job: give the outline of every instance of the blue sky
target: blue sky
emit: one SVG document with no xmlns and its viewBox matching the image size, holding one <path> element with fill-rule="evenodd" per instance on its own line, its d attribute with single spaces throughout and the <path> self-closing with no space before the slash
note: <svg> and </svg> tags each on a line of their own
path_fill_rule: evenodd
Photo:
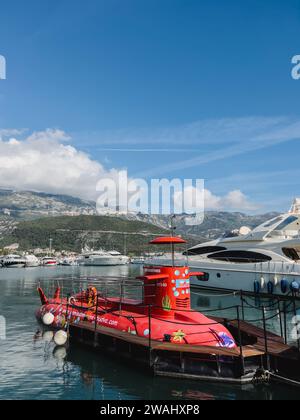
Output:
<svg viewBox="0 0 300 420">
<path fill-rule="evenodd" d="M 207 189 L 215 196 L 224 198 L 232 191 L 240 190 L 254 206 L 241 204 L 241 210 L 250 211 L 282 210 L 288 207 L 293 197 L 300 196 L 299 174 L 300 134 L 300 81 L 291 79 L 292 57 L 300 52 L 300 1 L 290 0 L 243 1 L 155 0 L 44 0 L 12 1 L 1 6 L 0 25 L 0 53 L 7 59 L 7 80 L 0 81 L 0 131 L 4 143 L 12 136 L 26 142 L 33 133 L 59 129 L 71 137 L 70 144 L 74 150 L 88 154 L 92 162 L 98 161 L 106 170 L 128 168 L 130 177 L 205 178 Z M 0 184 L 7 185 L 7 176 L 13 184 L 15 175 L 11 167 L 9 172 L 0 171 Z M 44 182 L 39 188 L 54 190 Z M 58 138 L 58 142 L 66 146 L 66 138 Z M 1 152 L 6 155 L 5 144 L 1 144 Z M 20 178 L 16 177 L 16 186 L 22 185 Z M 37 188 L 39 184 L 27 182 Z"/>
</svg>

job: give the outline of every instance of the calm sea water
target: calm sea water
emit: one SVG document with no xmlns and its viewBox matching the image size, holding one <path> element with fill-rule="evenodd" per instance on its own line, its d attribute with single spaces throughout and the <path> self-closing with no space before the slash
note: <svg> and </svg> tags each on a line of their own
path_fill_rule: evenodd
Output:
<svg viewBox="0 0 300 420">
<path fill-rule="evenodd" d="M 100 268 L 58 267 L 56 268 L 0 269 L 0 316 L 5 317 L 7 330 L 6 340 L 0 340 L 0 399 L 74 399 L 97 400 L 158 399 L 171 400 L 193 399 L 197 400 L 226 399 L 234 400 L 241 399 L 300 399 L 299 390 L 277 385 L 248 385 L 243 388 L 225 385 L 215 385 L 191 381 L 155 378 L 105 355 L 73 346 L 71 349 L 55 348 L 55 344 L 47 339 L 47 334 L 41 334 L 34 313 L 40 303 L 36 291 L 38 281 L 50 294 L 58 280 L 65 290 L 79 289 L 79 276 L 103 275 L 108 271 Z M 201 293 L 193 293 L 193 307 L 200 309 L 222 308 L 238 304 L 236 297 L 220 297 Z M 109 275 L 134 275 L 139 273 L 140 267 L 121 267 L 110 269 Z M 257 312 L 249 308 L 246 315 L 253 320 L 257 316 Z M 269 326 L 276 330 L 280 327 L 276 317 Z M 223 316 L 232 316 L 235 312 L 225 311 Z"/>
</svg>

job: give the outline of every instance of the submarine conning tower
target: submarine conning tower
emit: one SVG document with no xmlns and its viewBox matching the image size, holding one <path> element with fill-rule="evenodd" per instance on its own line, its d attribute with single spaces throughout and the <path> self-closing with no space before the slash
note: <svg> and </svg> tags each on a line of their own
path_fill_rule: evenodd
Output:
<svg viewBox="0 0 300 420">
<path fill-rule="evenodd" d="M 152 314 L 158 315 L 162 317 L 174 318 L 176 311 L 187 311 L 191 310 L 191 300 L 190 277 L 196 275 L 201 275 L 204 273 L 191 273 L 187 264 L 179 266 L 175 265 L 175 244 L 186 244 L 186 241 L 179 237 L 159 237 L 150 242 L 151 245 L 171 245 L 172 251 L 172 263 L 169 265 L 148 265 L 144 267 L 144 275 L 138 278 L 144 281 L 144 305 L 151 305 Z"/>
</svg>

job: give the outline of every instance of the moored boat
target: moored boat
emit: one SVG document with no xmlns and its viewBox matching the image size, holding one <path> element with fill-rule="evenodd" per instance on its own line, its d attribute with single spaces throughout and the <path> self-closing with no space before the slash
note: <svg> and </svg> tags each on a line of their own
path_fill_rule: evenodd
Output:
<svg viewBox="0 0 300 420">
<path fill-rule="evenodd" d="M 38 267 L 40 264 L 40 260 L 34 255 L 27 255 L 25 256 L 25 260 L 26 262 L 25 267 L 31 268 Z"/>
<path fill-rule="evenodd" d="M 16 255 L 10 254 L 12 255 L 8 255 L 2 259 L 2 266 L 6 268 L 24 268 L 26 265 L 26 259 L 20 256 L 21 255 Z"/>
<path fill-rule="evenodd" d="M 137 265 L 144 265 L 146 261 L 146 258 L 142 256 L 138 257 L 135 257 L 131 258 L 130 262 L 132 263 L 130 264 Z"/>
<path fill-rule="evenodd" d="M 100 250 L 98 251 L 93 251 L 82 254 L 78 259 L 78 264 L 84 266 L 121 266 L 126 265 L 130 263 L 130 258 L 122 254 L 117 251 L 106 251 Z"/>
<path fill-rule="evenodd" d="M 227 328 L 219 322 L 211 319 L 196 311 L 191 310 L 190 275 L 201 275 L 201 273 L 190 273 L 189 267 L 185 266 L 158 267 L 144 266 L 144 274 L 133 281 L 129 279 L 121 284 L 121 296 L 107 298 L 102 290 L 98 290 L 92 285 L 86 290 L 68 298 L 61 296 L 60 287 L 56 291 L 54 296 L 51 300 L 46 296 L 41 288 L 38 289 L 42 305 L 37 311 L 36 315 L 38 319 L 48 326 L 58 329 L 65 328 L 69 323 L 78 325 L 80 322 L 84 322 L 92 328 L 96 326 L 105 328 L 112 331 L 128 334 L 128 338 L 134 336 L 147 342 L 151 340 L 158 343 L 165 343 L 176 346 L 199 346 L 199 352 L 202 347 L 206 347 L 214 353 L 219 349 L 232 349 L 235 355 L 239 354 L 235 340 Z M 127 285 L 132 288 L 133 286 L 143 288 L 142 299 L 125 298 L 123 294 Z M 156 239 L 152 244 L 180 244 L 186 242 L 179 238 L 170 237 Z"/>
<path fill-rule="evenodd" d="M 68 299 L 61 297 L 59 287 L 53 299 L 48 299 L 40 287 L 39 290 L 42 306 L 37 312 L 37 318 L 43 320 L 46 315 L 50 313 L 51 325 L 56 328 L 63 328 L 70 319 L 76 322 L 84 320 L 92 324 L 96 323 L 116 330 L 129 332 L 140 337 L 147 338 L 151 335 L 151 339 L 164 342 L 226 348 L 236 348 L 235 342 L 229 331 L 222 325 L 191 309 L 190 280 L 190 275 L 201 275 L 201 273 L 190 273 L 188 266 L 180 266 L 158 267 L 144 266 L 144 274 L 131 284 L 144 289 L 143 300 L 125 299 L 121 297 L 105 298 L 101 290 L 97 290 L 94 286 L 90 286 L 85 292 L 81 292 Z M 155 244 L 173 243 L 171 244 L 186 243 L 182 238 L 160 238 L 150 243 Z M 151 326 L 149 329 L 148 308 L 151 307 Z M 121 302 L 122 308 L 122 316 L 118 311 Z"/>
<path fill-rule="evenodd" d="M 179 265 L 188 257 L 190 266 L 192 270 L 205 272 L 205 276 L 195 277 L 191 279 L 192 286 L 210 290 L 227 291 L 242 291 L 254 294 L 277 295 L 299 294 L 300 290 L 300 199 L 296 199 L 292 207 L 288 213 L 277 216 L 252 230 L 245 227 L 238 230 L 237 234 L 226 236 L 216 240 L 205 243 L 201 243 L 189 249 L 185 255 L 177 254 L 175 258 Z M 160 257 L 155 257 L 150 260 L 150 264 L 169 265 L 171 258 L 171 254 Z"/>
<path fill-rule="evenodd" d="M 77 258 L 71 257 L 67 257 L 63 258 L 63 259 L 59 261 L 59 265 L 64 266 L 78 266 L 78 262 Z"/>
<path fill-rule="evenodd" d="M 58 264 L 58 262 L 56 258 L 50 257 L 44 257 L 43 259 L 42 257 L 41 264 L 42 266 L 49 267 L 57 266 Z"/>
<path fill-rule="evenodd" d="M 70 345 L 78 343 L 108 352 L 131 361 L 134 365 L 141 364 L 147 367 L 156 375 L 176 378 L 195 379 L 227 383 L 244 384 L 256 381 L 268 382 L 272 376 L 284 378 L 291 383 L 300 385 L 300 367 L 298 350 L 285 344 L 283 337 L 267 332 L 265 311 L 263 317 L 263 329 L 254 326 L 240 319 L 240 306 L 233 307 L 237 312 L 237 319 L 220 318 L 223 309 L 213 310 L 215 317 L 209 317 L 191 309 L 190 276 L 202 277 L 204 273 L 191 271 L 187 264 L 176 265 L 174 252 L 172 252 L 172 264 L 162 266 L 150 265 L 145 266 L 143 275 L 136 279 L 110 278 L 95 279 L 98 289 L 91 284 L 86 290 L 67 298 L 62 296 L 59 287 L 52 298 L 48 298 L 40 287 L 38 289 L 42 305 L 36 312 L 37 319 L 47 326 L 59 330 L 54 336 L 55 343 L 59 346 L 66 344 L 69 337 Z M 164 239 L 160 237 L 150 243 L 154 244 L 173 245 L 186 243 L 180 238 L 169 237 Z M 127 286 L 131 291 L 133 287 L 141 288 L 140 298 L 127 297 Z M 113 290 L 120 290 L 114 296 Z M 112 291 L 106 292 L 111 285 Z"/>
</svg>

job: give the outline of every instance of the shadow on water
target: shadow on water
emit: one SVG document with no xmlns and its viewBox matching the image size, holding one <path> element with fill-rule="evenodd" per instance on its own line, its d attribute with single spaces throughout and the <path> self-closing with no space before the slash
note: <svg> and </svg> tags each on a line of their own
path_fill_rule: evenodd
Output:
<svg viewBox="0 0 300 420">
<path fill-rule="evenodd" d="M 5 316 L 7 323 L 7 340 L 0 340 L 0 399 L 73 399 L 100 400 L 104 399 L 115 400 L 138 399 L 180 400 L 189 399 L 199 400 L 222 399 L 240 400 L 259 399 L 267 400 L 286 399 L 299 399 L 299 390 L 277 385 L 249 385 L 242 387 L 154 377 L 140 369 L 102 353 L 75 346 L 67 350 L 63 348 L 55 348 L 50 332 L 42 333 L 33 313 L 40 304 L 36 291 L 37 282 L 41 283 L 51 293 L 58 280 L 65 291 L 77 289 L 80 285 L 77 277 L 107 274 L 107 270 L 98 268 L 40 268 L 29 270 L 0 270 L 0 315 Z M 237 304 L 236 297 L 220 297 L 208 294 L 202 295 L 193 293 L 193 308 L 201 310 L 216 308 L 220 309 Z M 134 276 L 139 273 L 140 267 L 120 267 L 110 269 L 110 275 Z M 248 316 L 253 316 L 251 310 Z M 227 317 L 231 315 L 225 311 Z"/>
<path fill-rule="evenodd" d="M 69 351 L 67 360 L 80 368 L 83 385 L 88 388 L 92 399 L 108 399 L 112 389 L 126 394 L 136 399 L 155 400 L 183 400 L 187 399 L 196 400 L 216 400 L 220 399 L 233 400 L 258 400 L 269 400 L 285 398 L 293 398 L 293 396 L 287 393 L 283 388 L 276 386 L 277 387 L 258 385 L 247 385 L 242 387 L 229 385 L 225 385 L 183 380 L 154 377 L 143 373 L 138 369 L 111 358 L 105 354 L 98 355 L 94 352 L 79 348 L 74 348 Z M 299 398 L 299 393 L 293 392 L 294 398 Z"/>
</svg>

